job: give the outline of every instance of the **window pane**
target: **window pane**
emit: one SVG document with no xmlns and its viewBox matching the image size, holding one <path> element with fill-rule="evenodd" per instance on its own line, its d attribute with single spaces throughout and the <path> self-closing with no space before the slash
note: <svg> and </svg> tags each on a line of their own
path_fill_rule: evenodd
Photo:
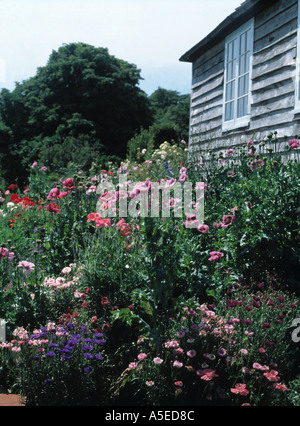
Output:
<svg viewBox="0 0 300 426">
<path fill-rule="evenodd" d="M 235 78 L 235 74 L 236 60 L 229 62 L 227 66 L 227 78 L 226 80 L 227 82 L 233 80 Z"/>
<path fill-rule="evenodd" d="M 248 94 L 249 88 L 249 74 L 247 74 L 239 78 L 238 83 L 238 96 L 240 97 L 244 95 Z"/>
<path fill-rule="evenodd" d="M 226 85 L 226 92 L 225 101 L 227 102 L 233 100 L 235 96 L 235 81 L 232 81 Z"/>
<path fill-rule="evenodd" d="M 253 50 L 253 39 L 252 35 L 253 31 L 253 19 L 250 26 L 244 26 L 231 37 L 226 44 L 226 61 L 225 66 L 226 74 L 224 84 L 224 122 L 233 122 L 235 125 L 235 120 L 247 116 L 249 112 L 250 73 L 251 57 Z M 300 83 L 299 85 L 299 94 L 300 92 Z"/>
<path fill-rule="evenodd" d="M 230 102 L 225 105 L 225 121 L 229 121 L 234 119 L 234 102 Z"/>
<path fill-rule="evenodd" d="M 239 118 L 247 115 L 248 100 L 248 96 L 246 96 L 239 99 L 238 98 L 237 113 L 237 117 Z"/>
<path fill-rule="evenodd" d="M 240 37 L 240 41 L 239 54 L 242 55 L 246 52 L 247 42 L 247 33 L 243 33 Z"/>
</svg>

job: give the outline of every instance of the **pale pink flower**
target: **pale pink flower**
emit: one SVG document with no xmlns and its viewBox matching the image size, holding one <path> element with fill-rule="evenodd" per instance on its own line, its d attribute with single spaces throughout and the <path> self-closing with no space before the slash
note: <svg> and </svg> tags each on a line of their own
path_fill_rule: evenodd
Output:
<svg viewBox="0 0 300 426">
<path fill-rule="evenodd" d="M 162 363 L 163 361 L 164 360 L 158 357 L 157 357 L 153 359 L 153 362 L 157 365 L 163 364 Z"/>
<path fill-rule="evenodd" d="M 133 362 L 129 364 L 129 368 L 133 370 L 137 368 L 137 363 Z"/>
<path fill-rule="evenodd" d="M 20 263 L 19 261 L 18 267 L 24 268 L 23 269 L 23 273 L 27 275 L 31 273 L 34 269 L 35 265 L 33 263 L 25 261 L 21 261 Z"/>
<path fill-rule="evenodd" d="M 144 360 L 147 356 L 148 355 L 144 353 L 141 353 L 136 357 L 140 360 Z"/>
</svg>

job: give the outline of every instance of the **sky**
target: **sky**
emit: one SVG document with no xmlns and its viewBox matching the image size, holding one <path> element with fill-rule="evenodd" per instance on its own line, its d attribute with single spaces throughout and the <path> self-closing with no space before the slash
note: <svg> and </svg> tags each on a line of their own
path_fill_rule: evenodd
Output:
<svg viewBox="0 0 300 426">
<path fill-rule="evenodd" d="M 65 44 L 76 42 L 86 43 L 94 46 L 107 48 L 111 55 L 136 65 L 141 72 L 140 88 L 150 95 L 159 87 L 185 94 L 191 92 L 192 64 L 180 62 L 179 58 L 207 35 L 241 4 L 243 0 L 0 0 L 0 89 L 5 88 L 13 90 L 16 82 L 21 82 L 35 75 L 38 67 L 45 66 L 52 51 Z"/>
</svg>

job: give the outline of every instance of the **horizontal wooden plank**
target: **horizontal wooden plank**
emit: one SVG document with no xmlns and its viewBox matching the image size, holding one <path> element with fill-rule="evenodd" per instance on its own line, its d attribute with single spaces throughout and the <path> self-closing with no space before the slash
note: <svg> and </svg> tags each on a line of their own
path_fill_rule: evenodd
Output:
<svg viewBox="0 0 300 426">
<path fill-rule="evenodd" d="M 220 96 L 214 99 L 211 99 L 207 102 L 200 103 L 191 106 L 191 114 L 192 116 L 200 114 L 211 109 L 214 109 L 221 106 L 222 108 L 223 106 L 223 96 Z"/>
<path fill-rule="evenodd" d="M 272 7 L 256 18 L 255 40 L 263 39 L 267 34 L 271 35 L 284 26 L 289 23 L 294 22 L 295 18 L 297 19 L 298 13 L 298 7 L 297 3 L 285 0 L 285 1 L 276 2 L 273 7 Z M 262 20 L 262 16 L 264 16 L 267 11 L 268 13 L 268 19 Z"/>
<path fill-rule="evenodd" d="M 202 64 L 198 67 L 193 66 L 193 78 L 194 80 L 198 80 L 200 78 L 204 80 L 209 77 L 209 73 L 215 73 L 221 70 L 224 66 L 224 48 L 218 55 L 213 57 L 208 61 L 204 64 Z"/>
<path fill-rule="evenodd" d="M 192 95 L 191 94 L 192 101 L 214 90 L 219 87 L 223 87 L 224 75 L 223 73 L 219 73 L 217 77 L 210 79 L 206 84 L 202 84 L 202 85 L 193 90 Z"/>
<path fill-rule="evenodd" d="M 211 103 L 217 102 L 218 99 L 221 103 L 223 100 L 223 87 L 219 87 L 209 92 L 203 96 L 197 98 L 192 102 L 191 103 L 191 108 L 198 108 L 202 107 L 203 108 L 207 106 Z"/>
<path fill-rule="evenodd" d="M 284 110 L 272 112 L 267 113 L 258 117 L 252 117 L 251 121 L 250 122 L 251 130 L 256 130 L 262 128 L 268 127 L 273 128 L 281 124 L 285 124 L 291 122 L 293 122 L 294 115 L 293 110 L 289 109 L 285 109 L 287 110 Z"/>
<path fill-rule="evenodd" d="M 195 68 L 197 68 L 202 65 L 209 61 L 215 56 L 219 55 L 220 52 L 224 51 L 225 45 L 225 40 L 223 40 L 221 41 L 213 46 L 213 47 L 209 49 L 201 55 L 194 61 L 193 66 Z"/>
<path fill-rule="evenodd" d="M 256 17 L 256 26 L 258 27 L 265 24 L 268 21 L 275 15 L 281 13 L 288 8 L 297 4 L 298 0 L 283 0 L 277 1 L 275 0 L 274 3 L 267 8 L 260 12 Z"/>
<path fill-rule="evenodd" d="M 205 79 L 199 82 L 194 82 L 196 83 L 192 84 L 192 90 L 195 94 L 202 86 L 204 86 L 220 77 L 223 77 L 224 75 L 224 69 L 221 69 L 216 72 L 213 73 L 213 72 Z"/>
<path fill-rule="evenodd" d="M 211 108 L 207 110 L 201 111 L 197 114 L 192 114 L 191 117 L 191 121 L 192 123 L 199 122 L 203 123 L 217 120 L 220 122 L 222 122 L 223 107 L 224 106 L 220 105 L 213 108 Z"/>
<path fill-rule="evenodd" d="M 282 26 L 277 29 L 276 30 L 264 33 L 263 37 L 261 38 L 257 38 L 255 34 L 254 48 L 254 52 L 262 50 L 263 48 L 267 48 L 270 44 L 271 43 L 275 43 L 280 40 L 284 37 L 289 35 L 297 31 L 297 26 L 298 20 L 296 15 L 292 21 L 284 23 Z"/>
<path fill-rule="evenodd" d="M 256 90 L 252 90 L 252 105 L 259 104 L 263 102 L 268 101 L 271 99 L 276 99 L 279 97 L 286 95 L 294 95 L 295 89 L 295 82 L 291 79 L 287 79 L 289 80 L 280 81 L 277 83 L 266 88 L 264 86 L 260 89 Z"/>
<path fill-rule="evenodd" d="M 274 43 L 270 44 L 259 51 L 255 52 L 253 58 L 253 67 L 257 66 L 276 57 L 281 55 L 285 52 L 291 49 L 296 48 L 297 44 L 297 31 L 292 31 L 294 32 L 289 32 L 289 34 L 278 40 Z"/>
<path fill-rule="evenodd" d="M 273 57 L 268 60 L 267 59 L 263 62 L 257 65 L 253 65 L 252 76 L 252 80 L 258 77 L 262 78 L 266 74 L 274 73 L 276 71 L 281 74 L 283 68 L 288 67 L 296 67 L 296 48 L 291 49 L 286 51 L 279 55 Z"/>
<path fill-rule="evenodd" d="M 264 89 L 267 89 L 268 87 L 287 80 L 292 80 L 292 82 L 295 75 L 295 68 L 296 67 L 292 66 L 291 67 L 287 67 L 283 69 L 282 69 L 280 73 L 276 70 L 275 72 L 271 72 L 268 74 L 261 76 L 258 75 L 254 78 L 252 75 L 252 91 Z"/>
<path fill-rule="evenodd" d="M 251 120 L 258 118 L 256 117 L 261 117 L 270 113 L 274 113 L 276 112 L 280 113 L 281 110 L 285 110 L 289 109 L 294 110 L 294 104 L 295 100 L 293 95 L 287 94 L 289 95 L 283 95 L 285 96 L 275 98 L 275 100 L 271 98 L 271 99 L 265 102 L 258 104 L 252 105 L 251 108 Z"/>
</svg>

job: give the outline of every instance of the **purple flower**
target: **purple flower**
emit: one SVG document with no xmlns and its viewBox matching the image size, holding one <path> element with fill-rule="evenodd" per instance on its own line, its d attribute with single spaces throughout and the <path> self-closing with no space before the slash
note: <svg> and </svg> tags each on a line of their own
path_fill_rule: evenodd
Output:
<svg viewBox="0 0 300 426">
<path fill-rule="evenodd" d="M 85 353 L 84 356 L 86 359 L 91 359 L 95 356 L 93 354 L 89 353 Z"/>
<path fill-rule="evenodd" d="M 104 357 L 100 354 L 96 354 L 95 357 L 97 360 L 102 360 L 103 358 Z"/>
<path fill-rule="evenodd" d="M 49 357 L 54 357 L 55 355 L 56 354 L 52 351 L 49 351 L 46 355 Z"/>
<path fill-rule="evenodd" d="M 93 350 L 93 346 L 91 345 L 84 345 L 82 348 L 83 351 L 89 351 Z"/>
</svg>

